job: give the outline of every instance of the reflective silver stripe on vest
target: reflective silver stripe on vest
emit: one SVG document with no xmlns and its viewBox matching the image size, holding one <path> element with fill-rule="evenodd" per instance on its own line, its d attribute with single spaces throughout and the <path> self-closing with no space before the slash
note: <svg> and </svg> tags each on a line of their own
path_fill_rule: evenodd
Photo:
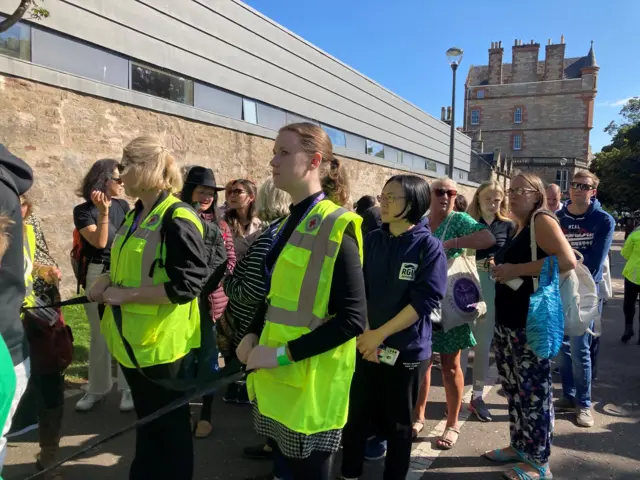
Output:
<svg viewBox="0 0 640 480">
<path fill-rule="evenodd" d="M 348 211 L 342 207 L 325 217 L 316 236 L 294 231 L 288 242 L 293 245 L 311 251 L 309 262 L 301 286 L 297 311 L 289 311 L 269 304 L 266 319 L 273 323 L 297 327 L 307 327 L 313 330 L 328 320 L 319 318 L 312 312 L 321 276 L 325 257 L 332 257 L 337 253 L 338 243 L 329 239 L 337 220 Z"/>
<path fill-rule="evenodd" d="M 25 299 L 32 295 L 33 289 L 33 274 L 34 262 L 30 259 L 32 258 L 32 254 L 27 234 L 24 239 L 24 247 L 26 255 L 24 255 L 24 261 L 25 283 Z M 27 277 L 26 273 L 29 268 L 31 271 Z"/>
<path fill-rule="evenodd" d="M 153 286 L 153 278 L 148 275 L 156 258 L 157 248 L 161 240 L 161 224 L 154 230 L 138 226 L 134 232 L 127 239 L 126 237 L 132 224 L 124 224 L 120 229 L 118 233 L 125 238 L 122 249 L 126 248 L 126 243 L 133 238 L 144 240 L 145 243 L 141 261 L 140 284 L 141 287 Z"/>
</svg>

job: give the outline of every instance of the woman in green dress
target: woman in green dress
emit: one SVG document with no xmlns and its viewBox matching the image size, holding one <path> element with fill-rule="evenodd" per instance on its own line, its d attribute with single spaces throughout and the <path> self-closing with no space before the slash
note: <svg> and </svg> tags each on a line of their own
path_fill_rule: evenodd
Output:
<svg viewBox="0 0 640 480">
<path fill-rule="evenodd" d="M 495 244 L 495 238 L 487 228 L 466 213 L 453 211 L 457 194 L 457 185 L 452 179 L 442 178 L 433 182 L 431 190 L 431 206 L 429 214 L 429 223 L 434 235 L 442 241 L 449 260 L 462 255 L 465 249 L 486 249 Z M 469 323 L 444 331 L 440 325 L 433 325 L 432 349 L 434 353 L 439 353 L 441 357 L 441 365 L 447 405 L 447 424 L 443 435 L 436 440 L 436 446 L 441 449 L 451 449 L 457 441 L 459 435 L 458 416 L 460 411 L 464 386 L 464 376 L 460 364 L 461 351 L 474 346 L 476 343 Z M 431 366 L 430 364 L 421 388 L 415 410 L 415 422 L 413 428 L 413 432 L 416 437 L 424 427 L 425 412 L 431 376 Z"/>
</svg>

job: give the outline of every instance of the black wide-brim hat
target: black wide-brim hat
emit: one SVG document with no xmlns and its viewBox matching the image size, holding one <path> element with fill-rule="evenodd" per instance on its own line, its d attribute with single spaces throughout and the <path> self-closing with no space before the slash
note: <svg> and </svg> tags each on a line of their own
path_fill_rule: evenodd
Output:
<svg viewBox="0 0 640 480">
<path fill-rule="evenodd" d="M 193 166 L 189 171 L 186 179 L 185 184 L 198 185 L 207 187 L 212 188 L 217 191 L 221 191 L 225 190 L 225 186 L 220 186 L 216 184 L 215 177 L 214 173 L 212 169 L 199 166 Z"/>
</svg>

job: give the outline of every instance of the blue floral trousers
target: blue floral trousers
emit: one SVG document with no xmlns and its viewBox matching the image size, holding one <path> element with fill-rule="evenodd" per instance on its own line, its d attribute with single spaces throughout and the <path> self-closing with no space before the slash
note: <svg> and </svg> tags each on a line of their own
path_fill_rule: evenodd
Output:
<svg viewBox="0 0 640 480">
<path fill-rule="evenodd" d="M 495 356 L 500 379 L 508 401 L 510 428 L 510 443 L 523 457 L 527 461 L 542 465 L 547 463 L 550 456 L 554 424 L 553 395 L 550 360 L 538 358 L 527 343 L 525 328 L 513 329 L 496 324 L 494 343 Z"/>
</svg>

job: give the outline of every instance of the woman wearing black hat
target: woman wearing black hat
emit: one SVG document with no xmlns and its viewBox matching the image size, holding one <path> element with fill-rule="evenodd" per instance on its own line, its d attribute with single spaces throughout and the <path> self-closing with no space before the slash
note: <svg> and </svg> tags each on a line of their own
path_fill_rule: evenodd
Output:
<svg viewBox="0 0 640 480">
<path fill-rule="evenodd" d="M 219 264 L 221 259 L 227 257 L 227 270 L 230 274 L 236 264 L 233 237 L 229 227 L 224 220 L 218 218 L 217 211 L 218 192 L 225 189 L 216 184 L 213 170 L 200 166 L 193 166 L 187 173 L 184 187 L 181 194 L 182 200 L 193 205 L 202 220 L 219 228 L 208 228 L 218 234 L 208 234 L 205 239 L 205 244 L 207 252 L 207 262 L 212 271 Z M 221 285 L 212 292 L 202 291 L 200 303 L 201 323 L 201 352 L 208 352 L 207 359 L 199 358 L 198 362 L 207 361 L 217 365 L 218 357 L 218 351 L 216 345 L 216 322 L 222 314 L 228 301 Z M 203 397 L 203 404 L 200 418 L 195 431 L 195 437 L 202 438 L 209 436 L 212 430 L 211 421 L 211 410 L 213 395 Z M 211 325 L 211 329 L 206 328 Z"/>
</svg>

